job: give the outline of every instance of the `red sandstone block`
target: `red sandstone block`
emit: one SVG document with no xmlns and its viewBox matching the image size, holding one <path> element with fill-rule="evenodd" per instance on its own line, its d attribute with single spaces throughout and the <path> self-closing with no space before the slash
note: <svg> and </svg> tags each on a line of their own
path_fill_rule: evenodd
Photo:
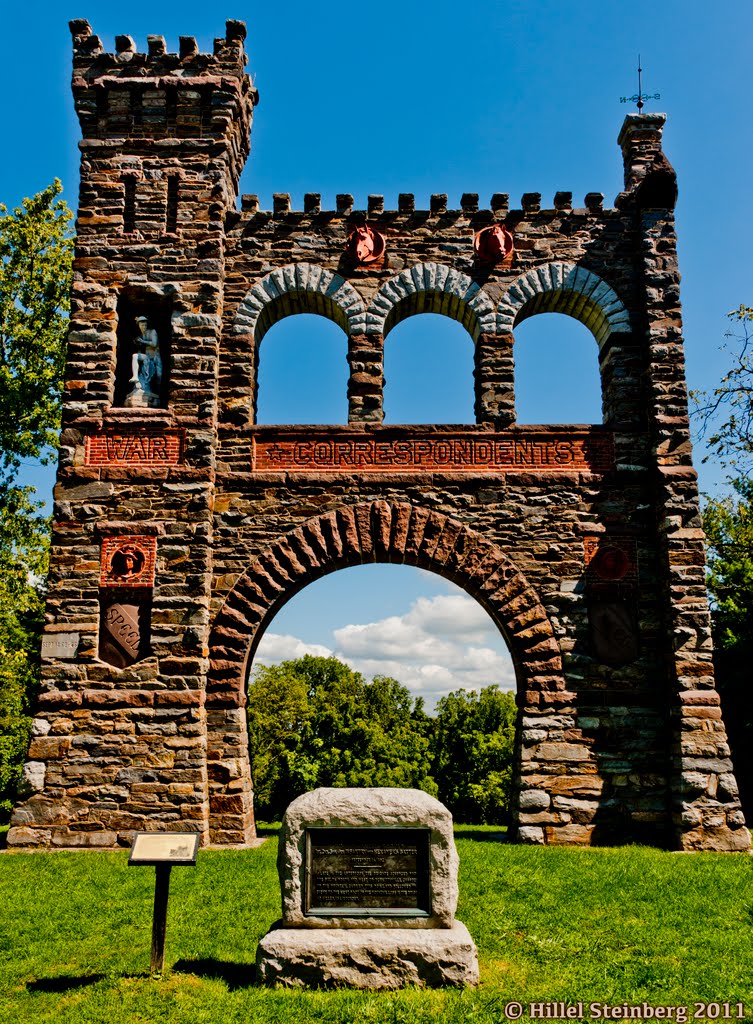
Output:
<svg viewBox="0 0 753 1024">
<path fill-rule="evenodd" d="M 33 739 L 29 747 L 28 756 L 28 760 L 56 760 L 64 757 L 71 745 L 71 741 L 70 737 L 48 736 L 43 737 L 37 737 Z"/>
<path fill-rule="evenodd" d="M 387 554 L 390 550 L 390 543 L 392 520 L 392 508 L 386 501 L 380 500 L 373 503 L 371 519 L 374 548 L 378 554 Z"/>
<path fill-rule="evenodd" d="M 80 691 L 49 691 L 41 693 L 38 698 L 37 703 L 39 707 L 50 708 L 71 708 L 81 705 L 82 699 L 82 695 Z"/>
<path fill-rule="evenodd" d="M 90 707 L 118 708 L 123 707 L 148 707 L 154 704 L 154 693 L 150 691 L 138 690 L 90 690 L 83 691 L 83 702 Z"/>
<path fill-rule="evenodd" d="M 595 826 L 591 824 L 568 824 L 566 825 L 545 827 L 545 837 L 548 845 L 562 845 L 566 844 L 583 845 L 591 845 L 591 839 Z"/>
<path fill-rule="evenodd" d="M 341 541 L 343 553 L 347 556 L 354 557 L 360 560 L 361 550 L 357 524 L 353 508 L 344 508 L 337 511 L 337 516 L 338 530 Z"/>
<path fill-rule="evenodd" d="M 197 707 L 201 706 L 203 699 L 203 692 L 198 690 L 181 690 L 179 691 L 158 691 L 155 695 L 155 701 L 157 705 L 185 707 Z"/>
<path fill-rule="evenodd" d="M 721 720 L 722 716 L 722 711 L 720 706 L 701 706 L 687 705 L 682 708 L 682 714 L 685 719 L 702 719 L 709 720 L 716 719 Z"/>
</svg>

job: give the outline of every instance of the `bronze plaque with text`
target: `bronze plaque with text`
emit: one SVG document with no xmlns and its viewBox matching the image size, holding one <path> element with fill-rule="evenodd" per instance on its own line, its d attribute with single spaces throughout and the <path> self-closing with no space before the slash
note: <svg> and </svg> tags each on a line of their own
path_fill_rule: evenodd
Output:
<svg viewBox="0 0 753 1024">
<path fill-rule="evenodd" d="M 306 866 L 305 913 L 316 916 L 428 916 L 431 912 L 429 869 L 429 830 L 402 828 L 311 828 L 306 830 Z"/>
</svg>

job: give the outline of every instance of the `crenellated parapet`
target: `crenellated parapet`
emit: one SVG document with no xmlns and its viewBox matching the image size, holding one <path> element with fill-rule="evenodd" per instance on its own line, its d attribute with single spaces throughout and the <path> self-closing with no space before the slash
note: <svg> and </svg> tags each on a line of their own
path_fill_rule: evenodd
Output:
<svg viewBox="0 0 753 1024">
<path fill-rule="evenodd" d="M 116 36 L 114 52 L 107 52 L 85 19 L 70 22 L 74 52 L 72 86 L 75 106 L 82 130 L 84 151 L 121 148 L 138 155 L 181 153 L 188 147 L 193 154 L 215 155 L 217 142 L 228 147 L 228 170 L 232 187 L 227 194 L 228 203 L 234 199 L 239 177 L 249 153 L 249 139 L 254 108 L 259 95 L 245 69 L 248 59 L 244 49 L 246 30 L 243 22 L 227 21 L 225 36 L 215 40 L 213 54 L 200 52 L 194 37 L 181 37 L 179 53 L 168 53 L 163 36 L 148 36 L 148 52 L 139 52 L 131 36 Z"/>
</svg>

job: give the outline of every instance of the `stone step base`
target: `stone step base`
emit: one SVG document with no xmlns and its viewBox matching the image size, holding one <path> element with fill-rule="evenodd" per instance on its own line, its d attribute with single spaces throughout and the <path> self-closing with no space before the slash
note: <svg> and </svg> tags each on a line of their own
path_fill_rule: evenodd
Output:
<svg viewBox="0 0 753 1024">
<path fill-rule="evenodd" d="M 456 921 L 449 929 L 359 928 L 336 929 L 332 928 L 273 928 L 262 938 L 257 951 L 257 981 L 262 984 L 289 987 L 351 987 L 370 990 L 395 989 L 408 985 L 428 987 L 475 985 L 480 981 L 476 947 L 465 925 Z"/>
</svg>

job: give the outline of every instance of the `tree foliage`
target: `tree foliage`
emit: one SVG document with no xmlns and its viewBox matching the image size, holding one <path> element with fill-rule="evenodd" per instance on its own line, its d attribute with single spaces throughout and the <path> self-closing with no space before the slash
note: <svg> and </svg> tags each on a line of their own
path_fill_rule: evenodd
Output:
<svg viewBox="0 0 753 1024">
<path fill-rule="evenodd" d="M 371 682 L 334 658 L 306 656 L 301 659 L 255 668 L 249 688 L 248 703 L 250 754 L 257 812 L 261 818 L 279 818 L 292 798 L 319 786 L 380 786 L 415 787 L 436 794 L 436 787 L 430 775 L 431 764 L 428 722 L 420 700 L 414 701 L 408 690 L 392 678 L 378 676 Z"/>
<path fill-rule="evenodd" d="M 468 823 L 506 824 L 509 820 L 509 802 L 517 711 L 513 694 L 499 690 L 497 686 L 488 686 L 478 693 L 462 690 L 446 695 L 438 701 L 434 737 L 434 773 L 441 800 L 449 807 L 456 821 Z"/>
<path fill-rule="evenodd" d="M 0 203 L 0 450 L 2 458 L 2 483 L 7 486 L 16 478 L 22 458 L 48 460 L 56 448 L 60 418 L 62 378 L 65 360 L 64 342 L 69 304 L 73 242 L 70 230 L 71 211 L 59 196 L 63 188 L 57 178 L 50 186 L 10 212 Z"/>
<path fill-rule="evenodd" d="M 49 521 L 42 513 L 42 504 L 33 499 L 34 489 L 17 484 L 23 460 L 49 461 L 57 447 L 73 246 L 69 223 L 72 215 L 60 196 L 61 184 L 58 180 L 11 212 L 0 203 L 0 817 L 8 817 L 29 739 L 30 722 L 29 711 L 39 673 L 39 653 L 48 547 Z"/>
<path fill-rule="evenodd" d="M 714 457 L 736 473 L 745 474 L 753 468 L 753 326 L 753 308 L 742 305 L 726 315 L 734 325 L 726 334 L 727 341 L 723 347 L 732 354 L 732 365 L 714 391 L 695 391 L 691 393 L 694 404 L 694 415 Z M 706 456 L 705 462 L 712 456 Z"/>
<path fill-rule="evenodd" d="M 500 823 L 507 820 L 515 721 L 515 702 L 511 695 L 490 686 L 478 694 L 461 691 L 440 700 L 436 719 L 425 714 L 421 699 L 413 700 L 408 689 L 392 678 L 377 676 L 370 682 L 335 658 L 309 657 L 254 669 L 248 692 L 250 753 L 257 814 L 263 819 L 278 818 L 292 798 L 319 786 L 392 786 L 424 789 L 447 804 L 459 821 Z"/>
<path fill-rule="evenodd" d="M 732 353 L 732 366 L 713 392 L 694 392 L 695 415 L 714 457 L 736 475 L 727 481 L 734 491 L 721 497 L 706 497 L 703 509 L 703 521 L 708 543 L 708 563 L 707 584 L 711 601 L 716 677 L 742 802 L 749 822 L 753 816 L 753 691 L 749 679 L 753 647 L 753 481 L 749 476 L 753 463 L 753 307 L 742 305 L 727 315 L 734 325 L 727 333 L 726 349 Z"/>
<path fill-rule="evenodd" d="M 707 500 L 703 510 L 703 520 L 708 542 L 708 565 L 707 584 L 711 599 L 716 677 L 743 807 L 749 822 L 753 817 L 753 688 L 750 684 L 750 666 L 753 659 L 753 479 L 739 478 L 732 482 L 735 493 Z"/>
</svg>

